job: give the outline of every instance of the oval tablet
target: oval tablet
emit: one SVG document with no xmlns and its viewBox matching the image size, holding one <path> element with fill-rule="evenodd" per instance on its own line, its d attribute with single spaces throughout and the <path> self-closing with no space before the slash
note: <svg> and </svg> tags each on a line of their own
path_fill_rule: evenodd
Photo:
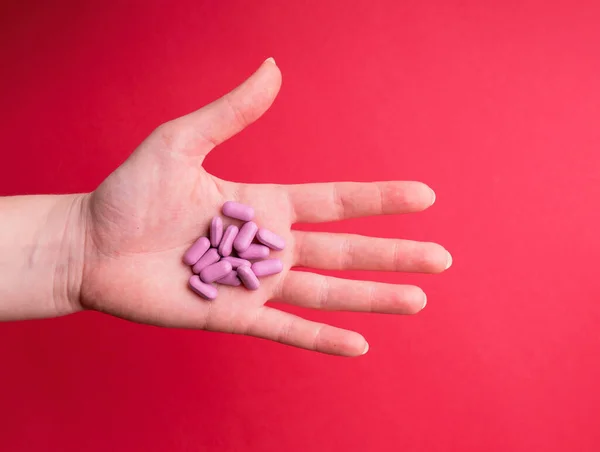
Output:
<svg viewBox="0 0 600 452">
<path fill-rule="evenodd" d="M 215 263 L 220 260 L 220 256 L 215 248 L 211 248 L 204 254 L 192 268 L 193 273 L 198 274 L 206 267 Z"/>
<path fill-rule="evenodd" d="M 232 251 L 233 243 L 239 231 L 238 227 L 234 225 L 229 225 L 226 230 L 219 245 L 218 250 L 221 255 L 225 257 L 230 255 Z"/>
<path fill-rule="evenodd" d="M 260 284 L 259 280 L 253 272 L 250 267 L 246 266 L 242 266 L 237 269 L 238 276 L 241 280 L 245 287 L 251 290 L 256 290 L 259 288 Z"/>
<path fill-rule="evenodd" d="M 236 271 L 234 270 L 233 270 L 224 277 L 216 281 L 217 283 L 225 285 L 233 286 L 237 286 L 241 285 L 241 281 L 238 276 Z"/>
<path fill-rule="evenodd" d="M 188 265 L 194 265 L 205 253 L 209 249 L 210 245 L 210 241 L 205 237 L 201 237 L 196 240 L 188 250 L 184 253 L 183 258 L 183 262 Z"/>
<path fill-rule="evenodd" d="M 202 270 L 200 273 L 200 279 L 204 282 L 208 284 L 213 282 L 224 277 L 233 270 L 231 264 L 225 261 L 223 261 L 210 265 Z"/>
<path fill-rule="evenodd" d="M 237 219 L 244 221 L 251 221 L 254 216 L 254 210 L 252 207 L 239 203 L 231 201 L 228 201 L 223 204 L 222 210 L 223 214 L 229 217 Z"/>
<path fill-rule="evenodd" d="M 260 228 L 256 235 L 257 240 L 270 248 L 278 251 L 283 250 L 285 246 L 285 242 L 283 238 L 272 232 L 264 228 Z"/>
<path fill-rule="evenodd" d="M 192 275 L 189 280 L 189 285 L 192 290 L 196 293 L 209 300 L 213 300 L 217 297 L 218 293 L 217 288 L 209 284 L 206 284 L 200 280 L 200 278 L 196 275 Z"/>
<path fill-rule="evenodd" d="M 221 218 L 217 216 L 213 218 L 211 222 L 210 233 L 210 242 L 212 247 L 217 248 L 221 241 L 223 234 L 223 222 Z"/>
<path fill-rule="evenodd" d="M 243 265 L 250 266 L 252 266 L 251 265 L 250 261 L 243 259 L 230 256 L 228 256 L 223 258 L 220 260 L 230 262 L 234 270 Z"/>
<path fill-rule="evenodd" d="M 239 257 L 247 260 L 262 259 L 268 257 L 270 252 L 269 248 L 263 245 L 256 244 L 252 244 L 243 252 L 238 253 Z"/>
<path fill-rule="evenodd" d="M 267 259 L 252 264 L 251 268 L 254 274 L 258 277 L 268 276 L 282 272 L 283 266 L 281 260 L 277 259 Z"/>
<path fill-rule="evenodd" d="M 258 230 L 258 226 L 254 222 L 250 221 L 244 224 L 240 229 L 234 241 L 233 246 L 237 252 L 241 252 L 245 251 L 249 247 L 253 240 Z"/>
</svg>

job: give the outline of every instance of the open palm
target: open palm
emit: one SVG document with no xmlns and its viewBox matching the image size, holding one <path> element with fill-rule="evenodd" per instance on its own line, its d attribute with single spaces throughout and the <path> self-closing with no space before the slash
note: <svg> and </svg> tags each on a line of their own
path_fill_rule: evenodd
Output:
<svg viewBox="0 0 600 452">
<path fill-rule="evenodd" d="M 415 182 L 337 183 L 294 185 L 251 185 L 224 181 L 205 172 L 201 164 L 209 151 L 260 117 L 271 105 L 281 85 L 281 75 L 274 61 L 268 59 L 248 80 L 224 97 L 193 113 L 161 125 L 139 147 L 128 160 L 104 181 L 86 200 L 87 234 L 81 297 L 82 306 L 139 322 L 171 327 L 192 328 L 252 335 L 322 352 L 351 356 L 363 354 L 368 348 L 365 339 L 358 333 L 310 321 L 265 305 L 269 299 L 319 309 L 411 314 L 423 309 L 426 297 L 418 287 L 339 279 L 290 269 L 297 266 L 322 269 L 441 272 L 452 262 L 446 250 L 437 244 L 365 237 L 354 235 L 291 231 L 294 222 L 321 222 L 368 215 L 404 213 L 423 210 L 433 204 L 434 194 L 426 185 Z M 253 206 L 256 212 L 255 221 L 282 236 L 287 241 L 285 250 L 271 254 L 284 262 L 283 273 L 262 279 L 259 291 L 249 291 L 239 287 L 219 286 L 218 299 L 208 302 L 199 297 L 186 286 L 191 270 L 182 261 L 182 254 L 198 236 L 205 235 L 212 217 L 219 214 L 221 205 L 229 199 Z"/>
</svg>

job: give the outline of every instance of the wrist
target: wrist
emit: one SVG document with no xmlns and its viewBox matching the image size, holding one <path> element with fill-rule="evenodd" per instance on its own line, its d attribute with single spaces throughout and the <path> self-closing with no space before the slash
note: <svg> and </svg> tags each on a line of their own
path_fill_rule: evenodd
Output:
<svg viewBox="0 0 600 452">
<path fill-rule="evenodd" d="M 69 195 L 64 201 L 65 205 L 58 209 L 64 209 L 64 222 L 56 225 L 59 243 L 58 255 L 56 257 L 56 264 L 54 268 L 54 304 L 57 310 L 57 315 L 64 315 L 76 312 L 83 309 L 81 302 L 81 291 L 85 262 L 86 243 L 89 213 L 88 209 L 90 193 Z"/>
<path fill-rule="evenodd" d="M 81 310 L 80 295 L 84 261 L 84 255 L 89 194 L 77 194 L 75 195 L 47 195 L 23 196 L 0 198 L 0 213 L 3 219 L 0 231 L 0 320 L 19 320 L 61 316 Z"/>
</svg>

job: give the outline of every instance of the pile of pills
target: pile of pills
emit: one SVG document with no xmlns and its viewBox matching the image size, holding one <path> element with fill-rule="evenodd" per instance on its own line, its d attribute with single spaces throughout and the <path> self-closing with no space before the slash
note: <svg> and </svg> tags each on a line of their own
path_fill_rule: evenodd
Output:
<svg viewBox="0 0 600 452">
<path fill-rule="evenodd" d="M 252 221 L 254 217 L 254 211 L 252 207 L 231 201 L 227 201 L 222 208 L 222 212 L 225 216 L 243 221 L 241 227 L 230 225 L 224 230 L 223 219 L 217 216 L 213 218 L 210 226 L 209 237 L 202 236 L 184 253 L 183 262 L 191 267 L 194 274 L 190 277 L 189 284 L 192 290 L 208 300 L 214 300 L 218 293 L 217 289 L 212 283 L 234 286 L 244 285 L 248 290 L 257 290 L 260 285 L 258 278 L 279 273 L 284 268 L 280 259 L 268 259 L 271 250 L 279 251 L 284 249 L 285 243 L 280 236 L 264 228 L 260 228 Z"/>
</svg>

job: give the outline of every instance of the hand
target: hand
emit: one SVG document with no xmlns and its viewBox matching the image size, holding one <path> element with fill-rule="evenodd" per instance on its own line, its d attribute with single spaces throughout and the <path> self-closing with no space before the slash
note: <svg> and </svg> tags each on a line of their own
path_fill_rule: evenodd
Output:
<svg viewBox="0 0 600 452">
<path fill-rule="evenodd" d="M 85 257 L 79 300 L 82 308 L 94 309 L 133 321 L 169 327 L 191 328 L 251 335 L 321 352 L 349 356 L 361 355 L 369 349 L 361 334 L 306 320 L 264 304 L 270 300 L 319 309 L 411 314 L 421 311 L 426 301 L 425 294 L 417 287 L 340 279 L 291 269 L 295 266 L 323 269 L 428 272 L 442 272 L 452 260 L 445 249 L 435 244 L 341 234 L 292 231 L 291 224 L 330 221 L 370 215 L 407 213 L 424 210 L 434 202 L 434 192 L 425 185 L 417 182 L 330 183 L 299 185 L 256 185 L 227 182 L 208 174 L 202 167 L 203 158 L 215 147 L 259 118 L 274 101 L 281 83 L 281 74 L 273 60 L 267 60 L 248 80 L 227 95 L 197 111 L 159 126 L 120 167 L 83 201 L 86 234 Z M 279 275 L 263 278 L 257 292 L 220 285 L 217 300 L 205 301 L 188 288 L 189 268 L 181 262 L 183 253 L 198 236 L 206 234 L 210 220 L 226 200 L 235 200 L 255 207 L 257 221 L 285 238 L 287 248 L 276 255 L 284 262 L 284 270 Z"/>
</svg>

